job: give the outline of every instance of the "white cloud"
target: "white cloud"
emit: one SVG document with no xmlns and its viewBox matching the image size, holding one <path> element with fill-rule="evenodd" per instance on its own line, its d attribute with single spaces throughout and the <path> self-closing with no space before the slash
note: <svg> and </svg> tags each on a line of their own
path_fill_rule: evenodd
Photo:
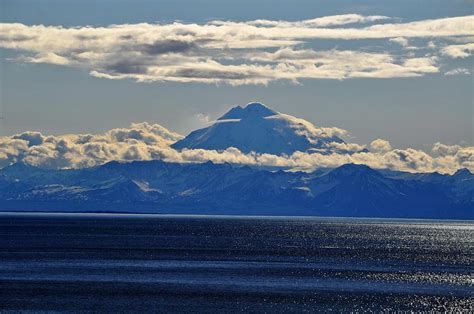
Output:
<svg viewBox="0 0 474 314">
<path fill-rule="evenodd" d="M 329 16 L 294 22 L 282 21 L 283 20 L 278 21 L 266 20 L 262 19 L 248 22 L 247 24 L 256 26 L 279 27 L 322 27 L 337 26 L 356 23 L 369 23 L 382 20 L 389 20 L 390 18 L 386 16 L 365 16 L 357 14 L 346 14 L 342 15 Z M 213 24 L 221 25 L 227 23 L 223 21 L 219 21 L 217 22 L 213 22 Z"/>
<path fill-rule="evenodd" d="M 401 37 L 397 37 L 389 39 L 389 41 L 397 44 L 401 46 L 403 49 L 408 50 L 415 50 L 419 49 L 418 47 L 409 45 L 409 41 L 407 38 Z"/>
<path fill-rule="evenodd" d="M 157 124 L 151 125 L 147 123 L 136 123 L 127 128 L 121 128 L 113 129 L 103 134 L 94 135 L 88 134 L 53 136 L 45 136 L 38 132 L 26 132 L 8 137 L 0 137 L 0 167 L 22 160 L 30 164 L 49 168 L 77 168 L 97 165 L 114 159 L 125 160 L 131 160 L 152 159 L 152 150 L 166 149 L 173 143 L 183 137 L 175 133 L 171 132 Z"/>
<path fill-rule="evenodd" d="M 243 22 L 221 21 L 211 21 L 205 24 L 188 24 L 177 22 L 166 24 L 128 24 L 103 27 L 70 27 L 35 25 L 30 26 L 18 23 L 0 23 L 0 47 L 15 50 L 21 54 L 16 59 L 24 62 L 53 64 L 84 69 L 94 76 L 109 79 L 131 79 L 140 82 L 168 81 L 177 82 L 196 82 L 214 84 L 226 83 L 231 85 L 254 84 L 265 84 L 277 80 L 284 80 L 296 83 L 301 79 L 334 79 L 412 77 L 438 72 L 437 58 L 429 56 L 396 54 L 380 51 L 375 48 L 360 46 L 359 41 L 355 41 L 354 50 L 338 50 L 334 49 L 319 51 L 300 47 L 310 41 L 324 39 L 350 40 L 359 39 L 389 39 L 407 47 L 410 38 L 435 38 L 439 40 L 453 38 L 473 38 L 472 16 L 457 17 L 402 23 L 386 23 L 390 18 L 383 16 L 364 16 L 356 14 L 346 14 L 299 21 L 281 21 L 259 20 Z M 470 44 L 444 46 L 441 54 L 452 57 L 462 57 L 472 52 Z M 361 23 L 372 23 L 368 27 Z"/>
<path fill-rule="evenodd" d="M 370 150 L 376 152 L 385 153 L 391 150 L 392 148 L 390 144 L 387 140 L 380 139 L 376 139 L 370 143 Z"/>
<path fill-rule="evenodd" d="M 437 47 L 436 43 L 433 41 L 429 41 L 427 45 L 427 48 L 432 49 L 436 49 Z"/>
<path fill-rule="evenodd" d="M 474 43 L 466 43 L 468 44 L 456 45 L 450 45 L 445 47 L 441 50 L 442 54 L 448 56 L 452 58 L 466 58 L 470 56 L 474 53 Z"/>
<path fill-rule="evenodd" d="M 46 52 L 48 53 L 39 53 L 37 54 L 33 57 L 22 57 L 19 59 L 26 62 L 37 63 L 42 63 L 60 65 L 70 65 L 71 63 L 67 58 L 63 57 L 51 52 Z"/>
<path fill-rule="evenodd" d="M 464 166 L 474 172 L 474 147 L 435 143 L 431 155 L 416 149 L 392 149 L 388 141 L 378 139 L 369 144 L 370 151 L 364 150 L 365 146 L 354 143 L 328 143 L 325 151 L 296 152 L 289 156 L 251 153 L 245 154 L 232 147 L 222 151 L 199 149 L 187 149 L 180 151 L 172 149 L 170 145 L 183 137 L 156 124 L 136 123 L 127 128 L 116 128 L 102 134 L 74 134 L 59 136 L 47 136 L 37 132 L 26 132 L 16 135 L 0 137 L 0 168 L 21 161 L 40 167 L 51 168 L 78 168 L 96 166 L 112 160 L 124 161 L 157 159 L 166 161 L 183 163 L 212 161 L 219 163 L 227 162 L 237 164 L 284 167 L 302 170 L 310 170 L 320 167 L 336 167 L 346 163 L 365 164 L 374 168 L 387 168 L 415 172 L 453 172 Z M 326 135 L 345 134 L 345 130 L 334 128 L 324 128 Z"/>
<path fill-rule="evenodd" d="M 457 69 L 450 70 L 444 73 L 444 75 L 450 76 L 455 75 L 469 75 L 472 73 L 466 68 L 455 68 Z"/>
<path fill-rule="evenodd" d="M 303 136 L 311 143 L 316 143 L 319 139 L 324 138 L 343 137 L 347 135 L 347 131 L 340 128 L 334 127 L 316 127 L 310 122 L 306 120 L 292 116 L 287 114 L 280 113 L 278 114 L 269 116 L 264 118 L 271 120 L 276 120 L 280 122 L 282 128 L 289 128 L 294 129 L 296 134 Z"/>
<path fill-rule="evenodd" d="M 402 46 L 403 47 L 407 47 L 409 43 L 407 39 L 403 37 L 397 37 L 389 39 L 389 41 L 396 43 Z"/>
<path fill-rule="evenodd" d="M 432 149 L 432 153 L 436 156 L 445 156 L 454 155 L 458 152 L 463 149 L 463 146 L 459 145 L 449 145 L 438 142 L 433 145 Z"/>
<path fill-rule="evenodd" d="M 438 164 L 443 165 L 448 168 L 467 168 L 472 171 L 474 166 L 474 147 L 467 147 L 459 145 L 451 145 L 443 144 L 438 142 L 434 144 L 432 149 L 432 153 L 435 159 Z"/>
<path fill-rule="evenodd" d="M 195 115 L 195 117 L 201 124 L 208 125 L 213 122 L 214 122 L 208 114 L 199 113 Z"/>
<path fill-rule="evenodd" d="M 293 48 L 283 48 L 273 52 L 259 52 L 246 54 L 249 60 L 281 65 L 283 61 L 286 66 L 280 66 L 274 75 L 282 79 L 286 79 L 295 81 L 300 78 L 317 78 L 340 79 L 368 77 L 375 78 L 406 77 L 420 76 L 429 73 L 435 73 L 439 71 L 436 65 L 436 57 L 430 57 L 398 59 L 387 53 L 371 53 L 355 51 L 345 51 L 337 50 L 321 51 L 317 52 L 313 50 L 307 49 L 294 50 Z"/>
</svg>

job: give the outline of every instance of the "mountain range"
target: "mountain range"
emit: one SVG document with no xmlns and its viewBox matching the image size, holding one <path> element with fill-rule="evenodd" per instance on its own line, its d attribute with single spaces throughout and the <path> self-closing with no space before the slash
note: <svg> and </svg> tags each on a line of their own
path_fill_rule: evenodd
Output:
<svg viewBox="0 0 474 314">
<path fill-rule="evenodd" d="M 0 169 L 0 211 L 118 212 L 144 213 L 195 214 L 283 215 L 418 218 L 474 219 L 474 176 L 468 169 L 462 169 L 451 175 L 436 173 L 412 173 L 389 170 L 376 170 L 364 165 L 348 164 L 332 169 L 319 168 L 311 172 L 306 172 L 216 163 L 175 163 L 154 160 L 123 163 L 115 161 L 91 168 L 54 170 L 36 167 L 20 162 Z M 329 153 L 334 149 L 341 149 L 345 143 L 339 136 L 341 132 L 336 128 L 324 128 L 316 127 L 308 121 L 274 111 L 260 103 L 251 103 L 244 107 L 236 106 L 208 127 L 194 131 L 171 146 L 178 150 L 201 148 L 219 150 L 235 147 L 244 152 L 270 153 L 278 155 L 309 151 Z"/>
<path fill-rule="evenodd" d="M 474 176 L 465 168 L 452 175 L 444 175 L 436 173 L 420 174 L 392 171 L 378 171 L 363 165 L 347 164 L 334 169 L 320 169 L 310 173 L 305 172 L 273 171 L 228 164 L 215 164 L 211 162 L 196 164 L 169 163 L 161 161 L 137 161 L 128 163 L 111 162 L 98 167 L 69 170 L 47 170 L 19 163 L 0 169 L 0 209 L 18 211 L 119 212 L 156 213 L 276 215 L 339 216 L 364 217 L 432 218 L 474 219 Z"/>
</svg>

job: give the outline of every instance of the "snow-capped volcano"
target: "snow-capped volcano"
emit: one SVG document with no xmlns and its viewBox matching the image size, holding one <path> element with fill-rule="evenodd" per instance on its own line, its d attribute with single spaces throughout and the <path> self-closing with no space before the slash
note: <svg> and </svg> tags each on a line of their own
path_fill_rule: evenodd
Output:
<svg viewBox="0 0 474 314">
<path fill-rule="evenodd" d="M 222 150 L 230 147 L 234 147 L 245 153 L 251 152 L 280 154 L 291 154 L 297 151 L 307 151 L 311 149 L 322 150 L 329 150 L 332 144 L 340 144 L 345 142 L 339 137 L 345 132 L 337 128 L 320 128 L 305 120 L 277 112 L 260 103 L 248 103 L 245 107 L 238 106 L 234 107 L 221 117 L 211 126 L 191 132 L 188 136 L 172 145 L 174 149 L 195 148 Z"/>
</svg>

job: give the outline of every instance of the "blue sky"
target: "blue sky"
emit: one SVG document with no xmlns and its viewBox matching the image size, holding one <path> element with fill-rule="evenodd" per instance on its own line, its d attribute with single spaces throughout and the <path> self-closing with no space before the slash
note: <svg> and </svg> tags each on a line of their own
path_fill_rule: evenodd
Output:
<svg viewBox="0 0 474 314">
<path fill-rule="evenodd" d="M 297 77 L 296 82 L 284 79 L 271 79 L 263 84 L 253 82 L 235 85 L 224 82 L 189 82 L 167 81 L 137 82 L 135 77 L 113 79 L 89 75 L 95 69 L 85 65 L 73 66 L 38 59 L 37 50 L 2 48 L 1 53 L 1 103 L 4 119 L 0 121 L 0 135 L 9 135 L 29 130 L 39 131 L 46 134 L 95 133 L 141 121 L 159 124 L 171 130 L 184 134 L 205 124 L 205 119 L 214 119 L 233 106 L 258 100 L 281 112 L 304 118 L 319 126 L 336 126 L 349 130 L 352 141 L 366 143 L 378 138 L 389 139 L 393 147 L 410 147 L 427 150 L 436 142 L 473 146 L 473 75 L 473 61 L 472 57 L 449 57 L 441 53 L 443 47 L 473 42 L 472 35 L 459 42 L 452 40 L 461 36 L 442 37 L 430 36 L 408 38 L 397 36 L 400 40 L 394 41 L 389 38 L 329 39 L 311 38 L 296 46 L 286 43 L 279 46 L 265 47 L 251 53 L 274 52 L 289 46 L 292 52 L 301 50 L 322 51 L 349 51 L 373 53 L 365 59 L 374 58 L 383 54 L 403 59 L 436 57 L 434 72 L 428 65 L 416 69 L 417 77 L 409 69 L 405 78 L 392 75 L 388 78 L 377 77 L 321 78 Z M 29 26 L 40 24 L 63 28 L 86 26 L 96 29 L 114 24 L 158 23 L 169 26 L 176 20 L 185 25 L 196 23 L 201 26 L 214 21 L 248 22 L 258 19 L 295 22 L 334 15 L 355 14 L 362 16 L 386 16 L 387 20 L 350 24 L 350 27 L 359 28 L 388 23 L 405 23 L 450 17 L 461 17 L 473 14 L 473 1 L 357 1 L 287 1 L 105 1 L 2 1 L 0 9 L 1 23 L 19 23 Z M 245 63 L 270 62 L 245 59 Z M 438 47 L 431 50 L 427 48 L 431 41 Z M 403 39 L 409 41 L 404 47 Z"/>
</svg>

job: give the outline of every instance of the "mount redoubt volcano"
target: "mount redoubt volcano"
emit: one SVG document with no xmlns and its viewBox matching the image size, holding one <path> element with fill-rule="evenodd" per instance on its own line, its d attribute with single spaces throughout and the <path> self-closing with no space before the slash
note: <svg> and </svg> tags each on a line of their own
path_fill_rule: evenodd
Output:
<svg viewBox="0 0 474 314">
<path fill-rule="evenodd" d="M 192 132 L 185 138 L 172 145 L 176 149 L 182 149 L 186 148 L 193 149 L 197 148 L 222 150 L 232 146 L 243 152 L 271 153 L 277 155 L 294 153 L 295 151 L 326 150 L 328 143 L 344 143 L 342 139 L 337 136 L 340 130 L 336 128 L 317 128 L 308 121 L 274 111 L 260 103 L 251 103 L 243 108 L 239 106 L 233 108 L 221 117 L 211 126 Z"/>
<path fill-rule="evenodd" d="M 38 168 L 20 162 L 0 169 L 0 211 L 113 212 L 191 214 L 287 215 L 376 217 L 474 219 L 474 176 L 465 168 L 452 175 L 444 175 L 437 173 L 410 173 L 386 170 L 375 170 L 363 165 L 347 164 L 334 169 L 318 169 L 312 172 L 271 171 L 260 168 L 228 164 L 200 163 L 174 163 L 155 160 L 124 163 L 114 161 L 92 168 L 56 170 Z M 318 128 L 304 120 L 276 112 L 259 103 L 252 103 L 244 107 L 234 107 L 209 127 L 195 131 L 173 145 L 174 149 L 199 148 L 221 150 L 233 147 L 245 152 L 288 154 L 298 151 L 316 151 L 324 153 L 343 146 L 344 142 L 339 136 L 344 134 L 338 128 Z"/>
</svg>

